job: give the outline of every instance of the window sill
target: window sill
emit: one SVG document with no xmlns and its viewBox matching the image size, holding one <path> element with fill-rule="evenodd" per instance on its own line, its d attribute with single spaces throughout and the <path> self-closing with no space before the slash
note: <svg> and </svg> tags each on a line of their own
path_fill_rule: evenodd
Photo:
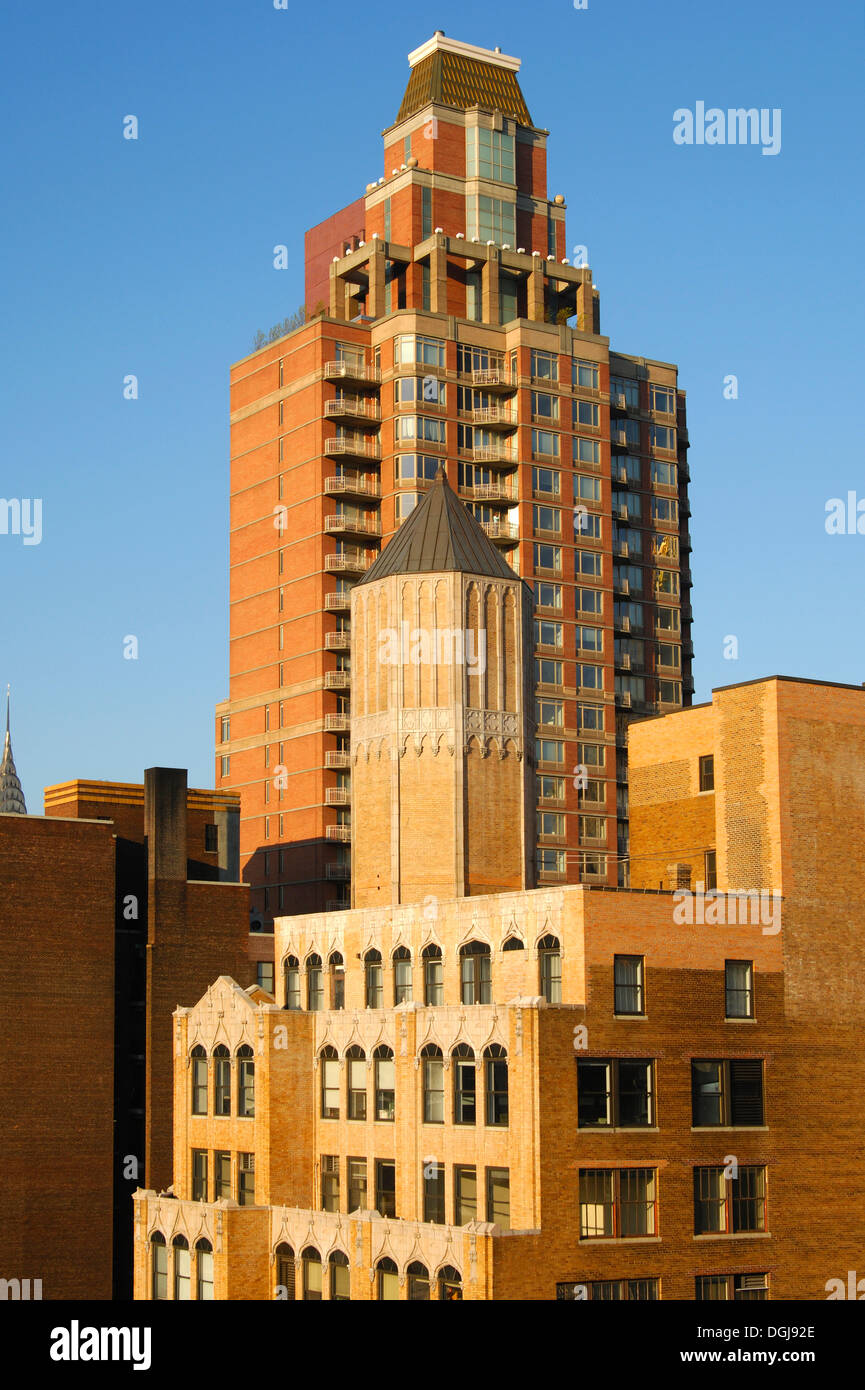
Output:
<svg viewBox="0 0 865 1390">
<path fill-rule="evenodd" d="M 627 1244 L 636 1244 L 643 1245 L 651 1243 L 661 1244 L 661 1236 L 653 1235 L 654 1236 L 636 1237 L 580 1238 L 579 1243 L 580 1248 L 587 1246 L 619 1246 Z"/>
<path fill-rule="evenodd" d="M 578 1125 L 578 1130 L 581 1135 L 600 1133 L 625 1134 L 655 1134 L 660 1132 L 659 1126 L 584 1126 Z"/>
<path fill-rule="evenodd" d="M 617 1020 L 628 1021 L 648 1021 L 648 1015 L 644 1014 L 622 1014 L 614 1013 L 613 1017 Z"/>
<path fill-rule="evenodd" d="M 725 1016 L 724 1023 L 749 1024 L 755 1024 L 759 1021 L 754 1017 Z"/>
<path fill-rule="evenodd" d="M 694 1234 L 693 1239 L 696 1241 L 724 1241 L 744 1239 L 753 1239 L 770 1238 L 772 1233 L 765 1231 L 758 1232 L 735 1232 Z"/>
<path fill-rule="evenodd" d="M 701 1126 L 691 1126 L 691 1133 L 697 1133 L 736 1132 L 742 1130 L 746 1130 L 750 1132 L 768 1132 L 770 1127 L 764 1124 L 759 1126 L 755 1125 L 723 1125 Z"/>
</svg>

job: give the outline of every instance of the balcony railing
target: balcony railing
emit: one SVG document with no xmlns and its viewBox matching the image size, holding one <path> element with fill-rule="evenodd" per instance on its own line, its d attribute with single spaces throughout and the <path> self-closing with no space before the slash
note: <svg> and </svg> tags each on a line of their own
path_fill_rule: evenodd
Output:
<svg viewBox="0 0 865 1390">
<path fill-rule="evenodd" d="M 327 805 L 346 806 L 350 805 L 351 799 L 351 794 L 348 789 L 336 787 L 338 788 L 327 788 L 325 792 L 325 800 Z"/>
<path fill-rule="evenodd" d="M 349 752 L 343 750 L 327 751 L 325 757 L 325 767 L 331 769 L 349 769 L 351 765 L 351 756 Z"/>
<path fill-rule="evenodd" d="M 346 571 L 363 572 L 369 568 L 373 562 L 373 558 L 364 551 L 360 550 L 347 550 L 339 554 L 325 556 L 325 570 L 329 572 L 341 572 Z"/>
<path fill-rule="evenodd" d="M 342 825 L 332 825 L 326 827 L 325 833 L 326 839 L 346 843 L 350 842 L 351 838 L 351 827 Z"/>
<path fill-rule="evenodd" d="M 475 501 L 490 501 L 515 502 L 519 499 L 516 489 L 504 483 L 496 482 L 497 483 L 477 484 L 468 489 Z"/>
<path fill-rule="evenodd" d="M 326 456 L 333 457 L 354 456 L 376 461 L 381 461 L 381 446 L 379 440 L 370 440 L 361 434 L 355 434 L 342 437 L 334 437 L 324 442 L 324 452 Z"/>
<path fill-rule="evenodd" d="M 479 426 L 499 426 L 509 429 L 515 429 L 519 422 L 511 411 L 499 406 L 492 406 L 484 408 L 475 409 L 470 412 L 472 423 Z"/>
<path fill-rule="evenodd" d="M 345 651 L 350 650 L 351 642 L 351 633 L 339 631 L 325 634 L 325 648 L 329 650 Z"/>
<path fill-rule="evenodd" d="M 517 382 L 512 382 L 506 368 L 503 364 L 485 369 L 476 369 L 472 371 L 471 376 L 473 387 L 502 387 L 516 390 Z"/>
<path fill-rule="evenodd" d="M 381 418 L 381 411 L 379 401 L 358 396 L 332 400 L 325 403 L 325 418 L 349 418 L 358 419 L 372 423 L 379 423 Z"/>
<path fill-rule="evenodd" d="M 336 361 L 325 364 L 323 375 L 326 380 L 351 380 L 376 385 L 381 382 L 381 370 L 359 361 L 355 362 L 349 361 Z"/>
<path fill-rule="evenodd" d="M 369 515 L 354 517 L 342 514 L 336 514 L 325 517 L 325 533 L 345 533 L 364 534 L 376 536 L 381 536 L 381 522 L 378 515 Z"/>
<path fill-rule="evenodd" d="M 480 523 L 486 534 L 491 540 L 506 543 L 513 543 L 519 541 L 519 528 L 517 524 L 503 521 L 493 520 Z"/>
<path fill-rule="evenodd" d="M 351 601 L 351 595 L 347 593 L 333 593 L 325 596 L 325 610 L 333 612 L 339 612 L 350 611 Z"/>
<path fill-rule="evenodd" d="M 324 715 L 324 725 L 325 731 L 330 732 L 341 733 L 350 731 L 350 722 L 351 716 L 347 713 L 333 713 Z"/>
<path fill-rule="evenodd" d="M 340 690 L 349 689 L 351 684 L 351 677 L 349 672 L 341 671 L 335 671 L 331 672 L 326 672 L 324 676 L 324 685 L 326 689 L 335 689 Z"/>
<path fill-rule="evenodd" d="M 513 467 L 518 463 L 516 455 L 504 446 L 492 445 L 474 447 L 470 452 L 471 461 L 478 463 L 487 463 L 500 464 Z"/>
<path fill-rule="evenodd" d="M 330 495 L 352 494 L 379 497 L 381 491 L 379 478 L 372 476 L 368 476 L 356 473 L 346 473 L 325 478 L 324 489 L 325 494 Z"/>
<path fill-rule="evenodd" d="M 350 866 L 346 864 L 338 864 L 330 863 L 325 866 L 325 878 L 334 881 L 339 881 L 344 882 L 350 880 Z"/>
</svg>

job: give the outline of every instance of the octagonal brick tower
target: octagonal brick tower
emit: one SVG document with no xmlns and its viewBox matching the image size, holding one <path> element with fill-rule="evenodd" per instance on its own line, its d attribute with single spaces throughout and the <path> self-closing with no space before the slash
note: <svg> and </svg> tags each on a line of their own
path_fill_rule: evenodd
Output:
<svg viewBox="0 0 865 1390">
<path fill-rule="evenodd" d="M 530 589 L 511 569 L 449 486 L 443 467 L 435 483 L 352 594 L 352 867 L 353 907 L 373 907 L 418 902 L 430 895 L 449 897 L 501 892 L 533 886 L 533 726 L 530 677 L 532 605 Z"/>
</svg>

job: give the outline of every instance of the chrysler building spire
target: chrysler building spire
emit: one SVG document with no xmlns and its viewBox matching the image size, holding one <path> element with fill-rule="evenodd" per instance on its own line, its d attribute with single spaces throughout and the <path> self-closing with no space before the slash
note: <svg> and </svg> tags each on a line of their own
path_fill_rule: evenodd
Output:
<svg viewBox="0 0 865 1390">
<path fill-rule="evenodd" d="M 10 687 L 7 685 L 7 706 L 5 739 L 2 760 L 0 764 L 0 813 L 9 813 L 26 814 L 26 806 L 21 784 L 16 771 L 12 751 L 10 729 Z"/>
</svg>

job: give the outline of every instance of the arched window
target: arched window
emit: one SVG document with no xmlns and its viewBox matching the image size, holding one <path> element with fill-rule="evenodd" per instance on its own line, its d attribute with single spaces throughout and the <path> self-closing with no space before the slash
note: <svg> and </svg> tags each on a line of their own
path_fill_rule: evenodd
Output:
<svg viewBox="0 0 865 1390">
<path fill-rule="evenodd" d="M 561 1004 L 561 951 L 559 939 L 552 935 L 545 935 L 538 943 L 540 979 L 540 993 L 548 1004 Z"/>
<path fill-rule="evenodd" d="M 172 1242 L 174 1258 L 174 1299 L 180 1301 L 187 1301 L 191 1300 L 190 1275 L 191 1270 L 189 1244 L 184 1236 L 176 1236 Z"/>
<path fill-rule="evenodd" d="M 379 1300 L 389 1301 L 398 1300 L 399 1296 L 399 1286 L 397 1266 L 392 1259 L 386 1257 L 379 1260 L 376 1267 L 377 1277 L 377 1296 Z"/>
<path fill-rule="evenodd" d="M 439 1300 L 448 1301 L 461 1301 L 463 1297 L 461 1277 L 459 1273 L 454 1267 L 447 1265 L 441 1268 L 437 1277 Z"/>
<path fill-rule="evenodd" d="M 215 1082 L 214 1094 L 215 1098 L 214 1114 L 218 1116 L 227 1116 L 231 1114 L 231 1065 L 230 1056 L 227 1048 L 220 1044 L 213 1051 Z"/>
<path fill-rule="evenodd" d="M 191 1054 L 191 1107 L 193 1115 L 206 1115 L 208 1110 L 208 1067 L 205 1049 L 200 1045 L 193 1048 Z"/>
<path fill-rule="evenodd" d="M 491 957 L 489 945 L 478 941 L 471 941 L 462 947 L 460 951 L 461 983 L 461 998 L 463 1004 L 489 1004 L 491 1000 Z"/>
<path fill-rule="evenodd" d="M 407 1269 L 408 1283 L 408 1297 L 410 1301 L 430 1301 L 430 1278 L 428 1269 L 420 1262 L 416 1261 L 409 1264 Z"/>
<path fill-rule="evenodd" d="M 238 1067 L 238 1115 L 242 1117 L 254 1117 L 255 1111 L 255 1066 L 252 1047 L 243 1044 L 237 1051 L 236 1056 Z"/>
<path fill-rule="evenodd" d="M 290 955 L 286 959 L 284 965 L 285 1007 L 290 1010 L 300 1010 L 301 1006 L 300 989 L 300 978 L 299 963 L 296 957 Z"/>
<path fill-rule="evenodd" d="M 394 1000 L 395 1006 L 412 1000 L 412 965 L 410 951 L 404 945 L 396 948 L 393 954 Z"/>
<path fill-rule="evenodd" d="M 395 1111 L 395 1071 L 394 1054 L 390 1047 L 382 1045 L 376 1049 L 374 1055 L 375 1077 L 375 1120 L 393 1122 Z"/>
<path fill-rule="evenodd" d="M 491 1044 L 484 1050 L 486 1102 L 486 1124 L 492 1126 L 508 1126 L 508 1067 L 506 1050 L 500 1044 Z"/>
<path fill-rule="evenodd" d="M 322 1268 L 320 1252 L 313 1247 L 307 1247 L 302 1251 L 303 1301 L 320 1301 L 322 1297 Z"/>
<path fill-rule="evenodd" d="M 156 1230 L 151 1236 L 151 1281 L 152 1299 L 157 1300 L 167 1300 L 167 1250 L 164 1236 Z"/>
<path fill-rule="evenodd" d="M 277 1296 L 285 1301 L 295 1301 L 296 1297 L 295 1276 L 295 1260 L 293 1248 L 282 1242 L 276 1249 L 276 1268 Z"/>
<path fill-rule="evenodd" d="M 364 957 L 365 965 L 366 1008 L 383 1008 L 383 973 L 381 952 L 373 949 L 368 951 Z"/>
<path fill-rule="evenodd" d="M 324 1007 L 324 993 L 323 974 L 321 956 L 314 954 L 307 959 L 306 965 L 307 987 L 307 1008 L 311 1011 L 321 1011 Z"/>
<path fill-rule="evenodd" d="M 516 951 L 525 949 L 523 941 L 515 936 L 511 935 L 503 942 L 502 951 Z"/>
<path fill-rule="evenodd" d="M 459 1044 L 452 1052 L 454 1103 L 454 1122 L 458 1124 L 476 1124 L 476 1070 L 474 1053 L 467 1044 Z"/>
<path fill-rule="evenodd" d="M 322 1118 L 334 1119 L 339 1117 L 339 1067 L 338 1054 L 332 1046 L 327 1046 L 320 1052 L 321 1072 L 321 1114 Z"/>
<path fill-rule="evenodd" d="M 444 1065 L 442 1050 L 437 1045 L 429 1044 L 422 1049 L 423 1083 L 423 1122 L 440 1124 L 444 1122 Z"/>
<path fill-rule="evenodd" d="M 348 1256 L 344 1252 L 337 1250 L 332 1253 L 329 1258 L 330 1274 L 330 1295 L 331 1301 L 350 1301 L 350 1272 Z"/>
<path fill-rule="evenodd" d="M 213 1301 L 214 1295 L 213 1256 L 211 1243 L 206 1239 L 202 1238 L 196 1244 L 196 1295 L 198 1301 Z"/>
<path fill-rule="evenodd" d="M 424 979 L 424 1003 L 429 1006 L 439 1006 L 443 1004 L 443 976 L 442 953 L 441 949 L 438 945 L 432 944 L 424 948 L 423 953 Z"/>
<path fill-rule="evenodd" d="M 329 958 L 330 986 L 330 1008 L 336 1010 L 342 1010 L 345 1006 L 345 973 L 343 956 L 339 951 L 333 951 Z"/>
<path fill-rule="evenodd" d="M 367 1069 L 364 1051 L 358 1046 L 354 1044 L 347 1053 L 348 1118 L 352 1120 L 365 1120 L 367 1113 Z"/>
</svg>

